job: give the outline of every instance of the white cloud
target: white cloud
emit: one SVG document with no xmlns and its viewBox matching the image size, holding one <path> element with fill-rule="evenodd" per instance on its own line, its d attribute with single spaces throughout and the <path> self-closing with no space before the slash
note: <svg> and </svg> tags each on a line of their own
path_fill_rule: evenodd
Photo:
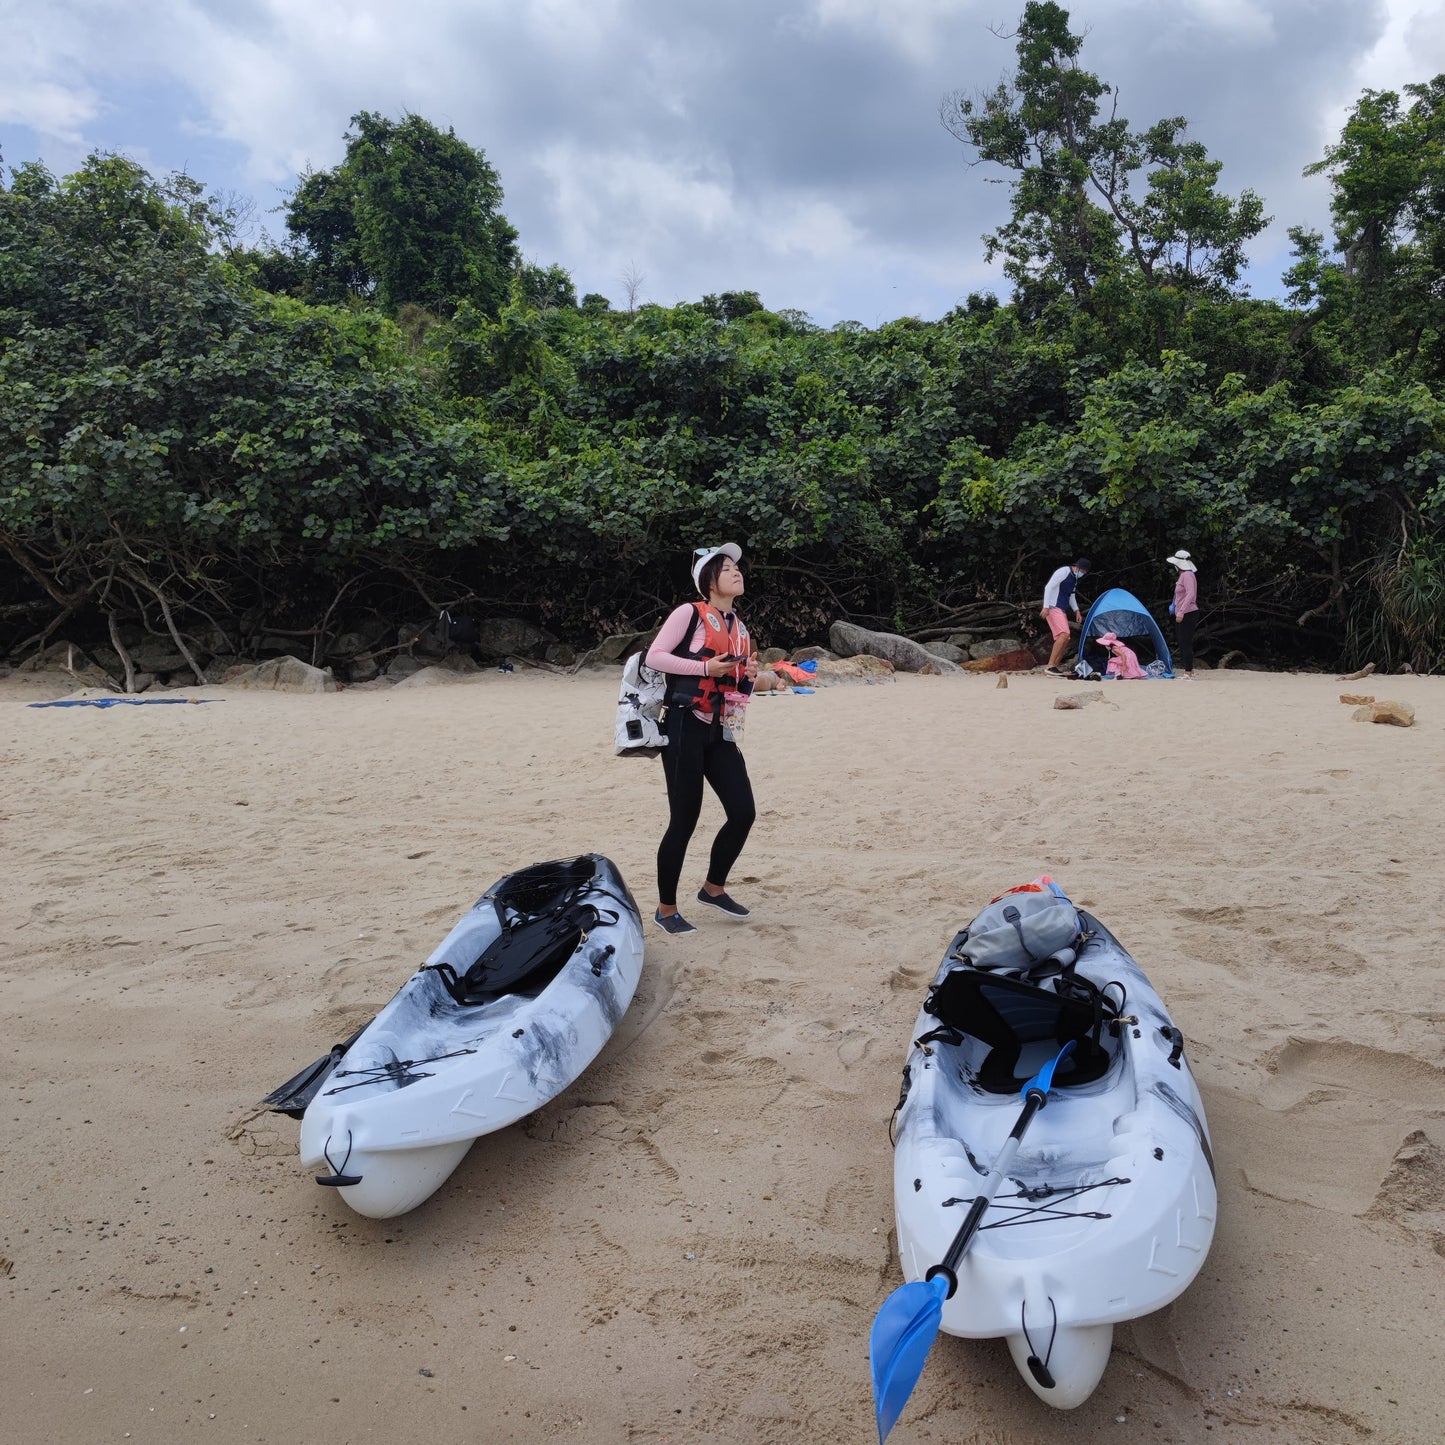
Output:
<svg viewBox="0 0 1445 1445">
<path fill-rule="evenodd" d="M 872 320 L 892 307 L 935 315 L 989 278 L 978 237 L 1001 221 L 1009 198 L 936 123 L 937 100 L 947 91 L 988 86 L 1013 67 L 1013 45 L 988 27 L 1013 27 L 1023 0 L 527 0 L 225 0 L 0 0 L 0 122 L 72 148 L 125 146 L 164 168 L 185 165 L 214 187 L 253 191 L 263 210 L 306 164 L 335 165 L 353 112 L 414 110 L 484 149 L 499 172 L 526 254 L 571 268 L 581 288 L 616 293 L 619 273 L 635 261 L 660 301 L 740 286 L 759 290 L 768 303 Z M 1324 150 L 1364 84 L 1395 86 L 1445 70 L 1445 0 L 1075 0 L 1072 28 L 1086 32 L 1082 63 L 1121 88 L 1123 113 L 1138 126 L 1177 112 L 1225 166 L 1225 189 L 1256 188 L 1279 219 L 1256 253 L 1275 268 L 1287 224 L 1327 222 L 1327 189 L 1300 172 Z M 8 163 L 27 158 L 0 133 Z"/>
</svg>

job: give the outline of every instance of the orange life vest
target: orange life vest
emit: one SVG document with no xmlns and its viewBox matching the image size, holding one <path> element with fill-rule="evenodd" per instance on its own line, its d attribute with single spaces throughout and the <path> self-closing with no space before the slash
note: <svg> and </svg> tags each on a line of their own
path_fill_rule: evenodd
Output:
<svg viewBox="0 0 1445 1445">
<path fill-rule="evenodd" d="M 689 705 L 718 721 L 722 715 L 726 691 L 752 692 L 752 684 L 746 675 L 746 661 L 737 663 L 732 674 L 716 678 L 707 676 L 674 676 L 669 694 L 669 704 Z M 690 645 L 678 648 L 678 655 L 693 658 L 708 659 L 731 653 L 740 655 L 745 659 L 750 653 L 750 639 L 746 626 L 736 613 L 731 614 L 733 626 L 729 625 L 727 617 L 706 601 L 699 600 L 693 604 L 704 629 L 704 646 L 694 651 Z M 715 633 L 718 643 L 727 642 L 727 647 L 715 647 L 708 645 Z"/>
</svg>

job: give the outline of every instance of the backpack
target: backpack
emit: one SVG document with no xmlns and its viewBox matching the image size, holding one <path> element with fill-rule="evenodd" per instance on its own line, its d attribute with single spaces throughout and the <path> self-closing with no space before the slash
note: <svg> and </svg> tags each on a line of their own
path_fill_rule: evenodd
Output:
<svg viewBox="0 0 1445 1445">
<path fill-rule="evenodd" d="M 642 651 L 630 656 L 624 665 L 616 713 L 614 751 L 617 756 L 658 756 L 668 739 L 660 726 L 666 697 L 667 675 L 647 666 Z"/>
<path fill-rule="evenodd" d="M 464 650 L 474 647 L 479 642 L 480 632 L 478 622 L 474 616 L 464 612 L 454 613 L 444 608 L 439 615 L 439 630 L 444 641 Z"/>
<path fill-rule="evenodd" d="M 1025 974 L 1054 957 L 1067 966 L 1074 958 L 1058 956 L 1075 948 L 1083 927 L 1078 912 L 1059 886 L 1046 876 L 1002 894 L 983 909 L 968 926 L 954 950 L 977 969 Z"/>
</svg>

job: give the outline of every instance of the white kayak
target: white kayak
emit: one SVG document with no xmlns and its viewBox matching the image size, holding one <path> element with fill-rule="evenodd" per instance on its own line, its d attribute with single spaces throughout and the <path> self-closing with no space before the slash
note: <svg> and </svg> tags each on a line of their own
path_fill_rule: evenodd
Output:
<svg viewBox="0 0 1445 1445">
<path fill-rule="evenodd" d="M 895 1199 L 899 1250 L 905 1281 L 921 1281 L 943 1258 L 1021 1112 L 1020 1090 L 1071 1038 L 1077 1042 L 1056 1071 L 1046 1107 L 1035 1118 L 956 1271 L 957 1287 L 943 1305 L 941 1330 L 965 1338 L 1005 1338 L 1021 1376 L 1041 1399 L 1061 1409 L 1079 1405 L 1093 1392 L 1108 1362 L 1114 1324 L 1158 1310 L 1184 1292 L 1204 1262 L 1214 1231 L 1217 1201 L 1211 1146 L 1200 1098 L 1183 1051 L 1183 1039 L 1139 965 L 1097 920 L 1081 911 L 1082 941 L 1028 975 L 980 968 L 966 956 L 967 930 L 954 939 L 915 1025 L 896 1122 Z"/>
<path fill-rule="evenodd" d="M 273 1108 L 301 1116 L 300 1159 L 360 1214 L 383 1219 L 404 1213 L 428 1198 L 450 1175 L 477 1137 L 505 1127 L 544 1105 L 577 1079 L 598 1054 L 632 1001 L 643 963 L 642 927 L 637 905 L 612 862 L 597 854 L 538 865 L 507 876 L 489 889 L 367 1027 L 268 1098 Z"/>
</svg>

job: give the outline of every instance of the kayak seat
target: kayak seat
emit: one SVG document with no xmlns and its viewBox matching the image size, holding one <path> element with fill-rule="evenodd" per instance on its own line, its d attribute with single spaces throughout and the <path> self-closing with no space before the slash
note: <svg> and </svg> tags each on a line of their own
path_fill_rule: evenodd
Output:
<svg viewBox="0 0 1445 1445">
<path fill-rule="evenodd" d="M 987 1047 L 972 1080 L 987 1093 L 1016 1093 L 1068 1041 L 1076 1046 L 1055 1074 L 1054 1087 L 1085 1084 L 1101 1078 L 1107 1071 L 1112 1057 L 1102 1038 L 1104 1027 L 1119 1013 L 1113 1002 L 1086 980 L 1075 977 L 1067 981 L 1067 994 L 1016 979 L 965 967 L 951 970 L 930 994 L 924 1006 L 943 1025 Z"/>
</svg>

